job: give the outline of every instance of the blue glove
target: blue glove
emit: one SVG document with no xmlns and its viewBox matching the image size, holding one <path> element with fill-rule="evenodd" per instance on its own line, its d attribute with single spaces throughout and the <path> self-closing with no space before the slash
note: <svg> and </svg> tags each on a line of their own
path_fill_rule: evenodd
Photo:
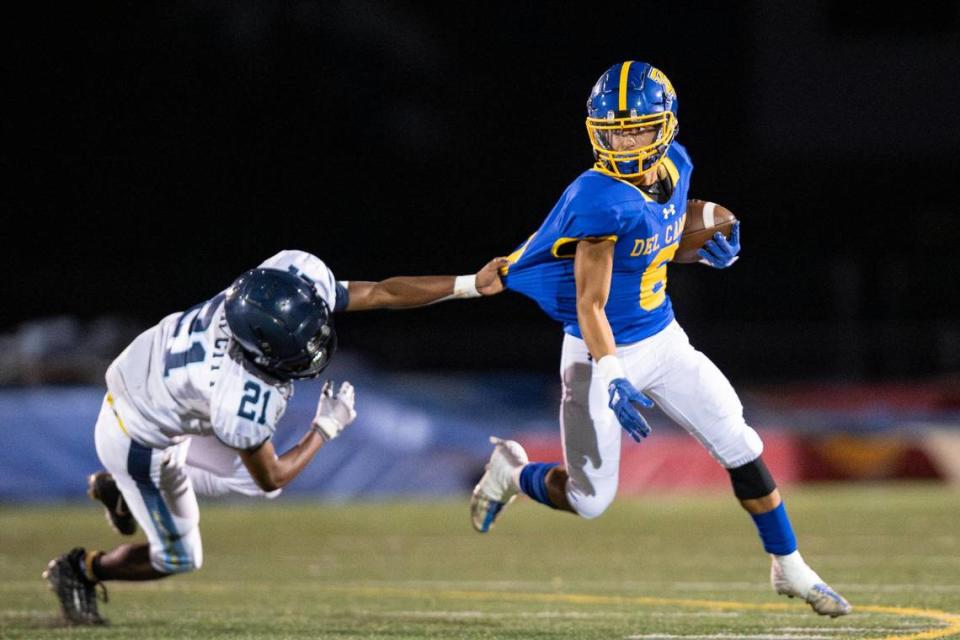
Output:
<svg viewBox="0 0 960 640">
<path fill-rule="evenodd" d="M 700 263 L 709 265 L 714 268 L 721 269 L 731 266 L 737 259 L 741 248 L 739 230 L 740 222 L 736 221 L 733 225 L 729 242 L 719 231 L 714 235 L 713 239 L 707 241 L 697 253 L 701 258 Z"/>
<path fill-rule="evenodd" d="M 633 386 L 626 378 L 615 378 L 608 385 L 609 398 L 609 408 L 613 410 L 621 426 L 637 443 L 650 434 L 651 430 L 648 424 L 638 410 L 638 406 L 649 409 L 654 406 L 653 401 L 637 390 Z"/>
</svg>

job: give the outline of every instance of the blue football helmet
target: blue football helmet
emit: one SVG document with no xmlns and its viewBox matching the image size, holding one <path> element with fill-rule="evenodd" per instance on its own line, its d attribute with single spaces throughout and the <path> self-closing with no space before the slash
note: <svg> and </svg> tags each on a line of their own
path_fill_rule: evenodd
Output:
<svg viewBox="0 0 960 640">
<path fill-rule="evenodd" d="M 336 337 L 329 308 L 310 283 L 290 272 L 275 269 L 260 268 L 246 271 L 228 288 L 225 300 L 225 312 L 228 325 L 237 343 L 248 360 L 271 375 L 284 379 L 303 379 L 317 376 L 327 367 L 336 349 Z"/>
<path fill-rule="evenodd" d="M 596 82 L 588 99 L 586 126 L 596 160 L 595 169 L 608 175 L 619 178 L 635 178 L 655 169 L 663 159 L 678 130 L 678 100 L 672 84 L 663 72 L 647 63 L 634 61 L 627 61 L 610 67 Z M 651 132 L 653 136 L 649 143 L 624 150 L 620 140 Z"/>
</svg>

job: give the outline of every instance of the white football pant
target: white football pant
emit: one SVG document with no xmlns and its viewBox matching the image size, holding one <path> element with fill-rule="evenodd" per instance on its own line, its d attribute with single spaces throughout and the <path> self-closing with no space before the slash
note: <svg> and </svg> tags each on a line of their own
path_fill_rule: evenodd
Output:
<svg viewBox="0 0 960 640">
<path fill-rule="evenodd" d="M 276 497 L 281 491 L 265 492 L 257 486 L 240 460 L 237 452 L 211 437 L 194 436 L 166 449 L 156 449 L 143 446 L 128 436 L 128 425 L 144 420 L 122 393 L 108 393 L 103 401 L 95 429 L 96 450 L 104 468 L 112 474 L 132 514 L 147 536 L 150 547 L 150 561 L 153 568 L 165 573 L 181 573 L 200 569 L 203 559 L 197 495 L 218 496 L 233 493 L 254 496 Z"/>
<path fill-rule="evenodd" d="M 104 466 L 113 476 L 131 512 L 147 536 L 150 548 L 150 561 L 154 569 L 166 573 L 181 573 L 199 569 L 202 565 L 203 554 L 199 528 L 199 510 L 192 484 L 185 470 L 185 462 L 189 441 L 163 449 L 153 449 L 140 444 L 129 437 L 127 425 L 142 419 L 124 396 L 108 393 L 103 402 L 95 429 L 95 442 L 99 458 Z"/>
<path fill-rule="evenodd" d="M 617 352 L 630 382 L 654 401 L 660 409 L 697 439 L 721 465 L 728 469 L 741 466 L 759 457 L 763 447 L 759 435 L 743 420 L 743 408 L 733 388 L 725 377 L 707 357 L 692 347 L 683 329 L 674 321 L 661 332 L 634 344 L 618 347 Z M 569 476 L 566 496 L 576 512 L 586 518 L 596 518 L 612 503 L 617 490 L 622 429 L 613 412 L 608 406 L 609 395 L 591 359 L 585 341 L 567 334 L 564 338 L 561 361 L 562 392 L 560 418 L 565 463 Z"/>
<path fill-rule="evenodd" d="M 214 436 L 191 436 L 189 448 L 186 459 L 186 469 L 198 496 L 218 497 L 233 493 L 255 497 L 275 498 L 280 495 L 282 489 L 266 492 L 258 486 L 242 462 L 237 451 L 225 445 Z"/>
</svg>

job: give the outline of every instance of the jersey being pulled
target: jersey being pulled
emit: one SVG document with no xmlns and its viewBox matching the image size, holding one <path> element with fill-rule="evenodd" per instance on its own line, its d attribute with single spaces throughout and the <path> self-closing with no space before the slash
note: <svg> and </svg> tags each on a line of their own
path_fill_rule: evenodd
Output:
<svg viewBox="0 0 960 640">
<path fill-rule="evenodd" d="M 246 364 L 231 337 L 224 310 L 225 291 L 183 312 L 170 315 L 135 339 L 109 367 L 106 376 L 108 391 L 125 395 L 143 419 L 127 421 L 125 427 L 132 438 L 144 445 L 156 448 L 166 448 L 190 435 L 213 435 L 233 449 L 248 449 L 258 446 L 271 437 L 293 391 L 292 383 L 274 379 Z M 300 251 L 283 251 L 261 263 L 260 267 L 291 271 L 313 282 L 315 289 L 333 311 L 345 306 L 346 293 L 323 262 L 311 254 Z"/>
<path fill-rule="evenodd" d="M 510 264 L 503 270 L 506 287 L 530 297 L 552 318 L 562 323 L 566 333 L 582 339 L 576 313 L 576 288 L 573 265 L 577 241 L 588 238 L 607 239 L 615 242 L 611 286 L 605 312 L 618 345 L 633 343 L 658 333 L 672 321 L 674 316 L 670 299 L 666 293 L 667 265 L 677 251 L 685 220 L 687 195 L 693 166 L 685 149 L 674 141 L 662 164 L 663 174 L 674 186 L 669 198 L 663 205 L 631 184 L 591 169 L 582 174 L 570 184 L 538 230 L 508 258 Z"/>
</svg>

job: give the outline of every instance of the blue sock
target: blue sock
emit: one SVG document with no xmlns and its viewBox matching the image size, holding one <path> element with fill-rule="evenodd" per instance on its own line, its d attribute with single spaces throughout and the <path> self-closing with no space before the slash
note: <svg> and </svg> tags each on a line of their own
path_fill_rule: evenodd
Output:
<svg viewBox="0 0 960 640">
<path fill-rule="evenodd" d="M 559 465 L 556 463 L 528 463 L 522 470 L 520 476 L 520 488 L 522 492 L 536 501 L 546 505 L 552 508 L 556 508 L 549 499 L 545 481 L 546 476 L 549 471 Z"/>
<path fill-rule="evenodd" d="M 769 553 L 779 555 L 787 555 L 797 550 L 797 542 L 789 519 L 782 501 L 776 509 L 762 514 L 750 514 L 756 525 L 765 550 Z"/>
</svg>

